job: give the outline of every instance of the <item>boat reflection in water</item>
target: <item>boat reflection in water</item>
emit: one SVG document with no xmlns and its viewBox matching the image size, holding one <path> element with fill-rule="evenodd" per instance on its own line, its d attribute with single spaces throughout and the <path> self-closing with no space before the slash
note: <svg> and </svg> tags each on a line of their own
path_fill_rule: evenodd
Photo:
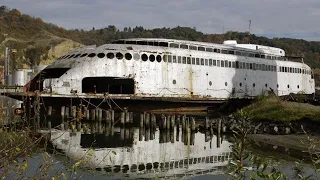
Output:
<svg viewBox="0 0 320 180">
<path fill-rule="evenodd" d="M 210 135 L 210 132 L 201 133 L 199 132 L 194 133 L 192 132 L 187 133 L 182 131 L 176 127 L 170 131 L 158 130 L 160 129 L 128 128 L 129 129 L 111 127 L 108 131 L 107 129 L 104 134 L 86 134 L 78 132 L 60 131 L 53 131 L 51 137 L 51 141 L 56 148 L 60 149 L 70 158 L 79 160 L 80 159 L 84 160 L 83 166 L 105 171 L 111 174 L 116 173 L 124 173 L 131 177 L 148 177 L 179 176 L 201 174 L 221 174 L 227 164 L 230 157 L 230 143 L 214 135 Z"/>
</svg>

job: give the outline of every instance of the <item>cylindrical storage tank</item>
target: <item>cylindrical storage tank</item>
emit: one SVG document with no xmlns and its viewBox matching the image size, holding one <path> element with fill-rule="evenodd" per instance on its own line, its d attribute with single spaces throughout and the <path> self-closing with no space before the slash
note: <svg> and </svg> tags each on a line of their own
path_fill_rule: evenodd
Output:
<svg viewBox="0 0 320 180">
<path fill-rule="evenodd" d="M 34 76 L 34 72 L 33 71 L 35 70 L 31 69 L 24 69 L 24 84 L 26 84 L 31 81 Z"/>
<path fill-rule="evenodd" d="M 23 86 L 25 85 L 24 80 L 25 82 L 24 77 L 24 71 L 20 69 L 21 70 L 18 70 L 13 73 L 12 80 L 12 85 Z"/>
<path fill-rule="evenodd" d="M 6 85 L 13 85 L 12 80 L 12 74 L 9 74 L 6 78 Z"/>
</svg>

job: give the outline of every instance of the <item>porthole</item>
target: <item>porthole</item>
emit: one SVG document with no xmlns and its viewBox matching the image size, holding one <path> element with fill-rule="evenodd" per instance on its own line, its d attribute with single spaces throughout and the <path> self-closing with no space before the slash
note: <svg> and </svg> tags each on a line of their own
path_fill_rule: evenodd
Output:
<svg viewBox="0 0 320 180">
<path fill-rule="evenodd" d="M 77 54 L 74 58 L 78 58 L 81 54 Z"/>
<path fill-rule="evenodd" d="M 225 82 L 225 86 L 229 85 L 227 84 L 229 83 Z"/>
<path fill-rule="evenodd" d="M 291 88 L 289 87 L 291 86 L 287 85 L 288 88 Z"/>
<path fill-rule="evenodd" d="M 279 84 L 277 84 L 277 88 L 279 88 Z"/>
<path fill-rule="evenodd" d="M 141 58 L 143 61 L 147 61 L 148 60 L 148 56 L 146 54 L 142 54 L 141 57 Z"/>
<path fill-rule="evenodd" d="M 132 59 L 132 55 L 130 53 L 126 53 L 125 56 L 126 61 L 127 60 L 131 60 Z"/>
<path fill-rule="evenodd" d="M 107 53 L 107 58 L 109 59 L 113 59 L 114 57 L 114 53 Z"/>
<path fill-rule="evenodd" d="M 85 54 L 83 54 L 79 57 L 84 57 L 88 55 L 86 52 Z"/>
<path fill-rule="evenodd" d="M 253 87 L 255 87 L 255 83 L 253 83 Z"/>
<path fill-rule="evenodd" d="M 116 58 L 119 60 L 123 59 L 123 54 L 119 52 L 117 53 L 116 54 Z"/>
<path fill-rule="evenodd" d="M 176 84 L 176 80 L 173 80 L 173 84 Z"/>
<path fill-rule="evenodd" d="M 97 56 L 100 58 L 104 58 L 105 56 L 105 54 L 103 53 L 99 53 Z"/>
<path fill-rule="evenodd" d="M 241 88 L 242 84 L 242 83 L 240 83 L 239 85 Z"/>
<path fill-rule="evenodd" d="M 153 62 L 155 61 L 155 57 L 152 53 L 149 57 L 149 59 L 152 63 Z"/>
<path fill-rule="evenodd" d="M 267 83 L 266 85 L 265 83 L 265 87 L 268 87 Z"/>
<path fill-rule="evenodd" d="M 74 57 L 75 55 L 76 54 L 71 54 L 73 55 L 69 56 L 69 59 Z"/>
<path fill-rule="evenodd" d="M 134 61 L 135 60 L 139 60 L 140 59 L 140 55 L 137 53 L 136 52 L 133 56 Z"/>
<path fill-rule="evenodd" d="M 91 57 L 91 58 L 95 56 L 97 54 L 93 53 L 91 53 L 87 56 L 90 57 Z"/>
<path fill-rule="evenodd" d="M 297 85 L 298 90 L 299 89 L 299 85 Z"/>
<path fill-rule="evenodd" d="M 212 82 L 210 81 L 209 80 L 209 85 L 212 86 Z"/>
<path fill-rule="evenodd" d="M 156 58 L 157 62 L 161 62 L 162 58 L 161 55 L 157 55 Z"/>
</svg>

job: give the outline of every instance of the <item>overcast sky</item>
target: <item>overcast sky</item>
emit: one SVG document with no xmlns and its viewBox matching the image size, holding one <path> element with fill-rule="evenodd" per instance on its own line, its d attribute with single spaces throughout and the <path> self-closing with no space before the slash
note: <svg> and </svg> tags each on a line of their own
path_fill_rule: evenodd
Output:
<svg viewBox="0 0 320 180">
<path fill-rule="evenodd" d="M 0 5 L 5 5 L 12 9 L 15 8 L 26 14 L 36 17 L 39 17 L 46 21 L 68 29 L 83 29 L 102 28 L 110 25 L 114 25 L 120 29 L 124 27 L 129 27 L 142 26 L 146 28 L 169 27 L 183 26 L 196 27 L 196 29 L 205 33 L 221 33 L 228 30 L 239 31 L 248 31 L 249 21 L 252 20 L 251 32 L 258 35 L 264 35 L 268 37 L 287 37 L 302 38 L 308 40 L 320 40 L 320 0 L 219 0 L 120 0 L 0 0 Z"/>
</svg>

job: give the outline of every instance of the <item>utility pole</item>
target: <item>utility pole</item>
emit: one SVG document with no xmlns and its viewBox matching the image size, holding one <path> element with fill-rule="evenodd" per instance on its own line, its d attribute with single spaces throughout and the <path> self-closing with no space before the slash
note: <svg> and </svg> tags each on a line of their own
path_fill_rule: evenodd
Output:
<svg viewBox="0 0 320 180">
<path fill-rule="evenodd" d="M 249 34 L 251 34 L 251 20 L 249 20 Z"/>
<path fill-rule="evenodd" d="M 5 67 L 4 76 L 6 84 L 8 83 L 7 80 L 8 82 L 9 70 L 9 62 L 10 58 L 9 53 L 9 49 L 7 46 L 5 49 Z"/>
</svg>

